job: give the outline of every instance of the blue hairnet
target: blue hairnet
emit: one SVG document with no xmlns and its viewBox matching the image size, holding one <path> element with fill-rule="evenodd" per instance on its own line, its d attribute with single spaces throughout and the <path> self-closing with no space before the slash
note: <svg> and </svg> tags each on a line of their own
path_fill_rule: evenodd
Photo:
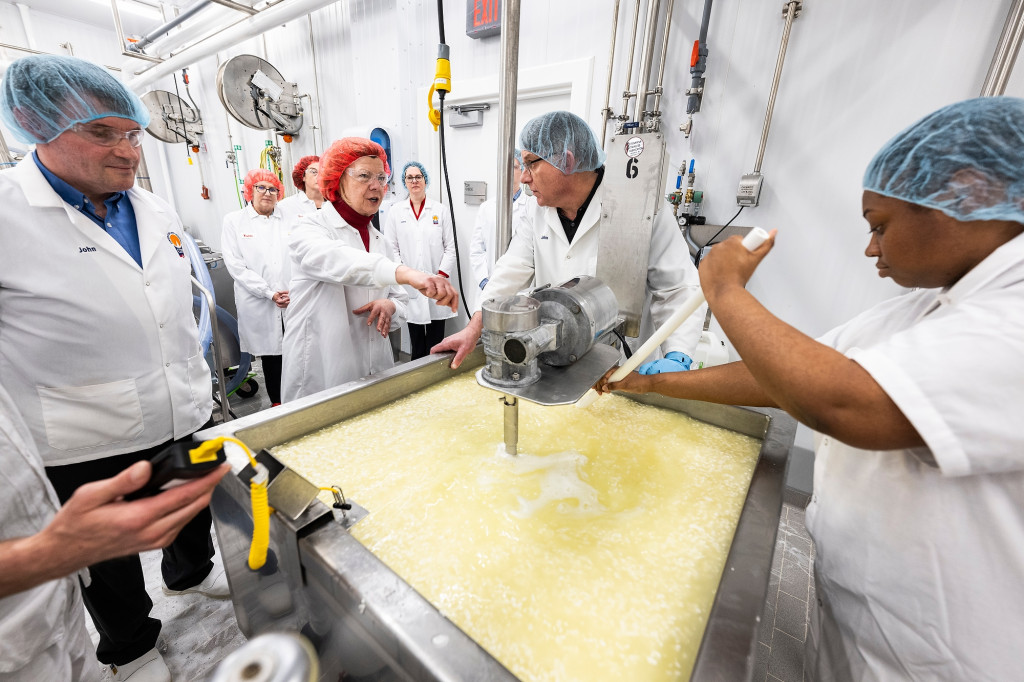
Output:
<svg viewBox="0 0 1024 682">
<path fill-rule="evenodd" d="M 14 61 L 7 69 L 0 91 L 0 115 L 5 125 L 19 141 L 27 143 L 48 143 L 77 123 L 83 123 L 107 117 L 117 117 L 133 120 L 145 129 L 149 122 L 149 114 L 139 98 L 103 68 L 80 58 L 49 55 L 33 55 Z"/>
<path fill-rule="evenodd" d="M 1003 220 L 1024 223 L 1024 99 L 1008 97 L 987 97 L 968 100 L 947 106 L 927 116 L 897 135 L 881 149 L 867 167 L 863 181 L 864 189 L 889 197 L 938 210 L 959 221 Z"/>
<path fill-rule="evenodd" d="M 417 161 L 411 161 L 406 163 L 402 170 L 402 182 L 404 187 L 408 190 L 405 180 L 407 170 L 411 167 L 415 167 L 419 169 L 423 176 L 425 189 L 429 184 L 429 174 L 423 165 Z"/>
<path fill-rule="evenodd" d="M 530 152 L 545 160 L 566 174 L 595 170 L 603 165 L 606 156 L 600 146 L 595 134 L 583 119 L 576 115 L 567 111 L 555 111 L 534 118 L 526 123 L 520 134 L 520 144 L 515 157 L 521 162 L 521 153 L 525 151 Z M 575 162 L 571 168 L 567 152 L 571 152 Z"/>
</svg>

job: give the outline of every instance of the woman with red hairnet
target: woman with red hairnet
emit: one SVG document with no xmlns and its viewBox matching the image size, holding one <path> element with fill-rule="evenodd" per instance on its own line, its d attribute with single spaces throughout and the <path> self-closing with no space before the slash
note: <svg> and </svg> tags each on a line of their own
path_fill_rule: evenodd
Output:
<svg viewBox="0 0 1024 682">
<path fill-rule="evenodd" d="M 324 198 L 319 188 L 318 178 L 319 170 L 319 156 L 309 155 L 301 158 L 294 166 L 291 177 L 297 193 L 281 200 L 278 205 L 285 215 L 287 220 L 294 224 L 301 218 L 312 214 L 322 206 Z"/>
<path fill-rule="evenodd" d="M 446 278 L 412 269 L 398 262 L 387 240 L 369 222 L 380 206 L 390 175 L 384 148 L 368 139 L 349 137 L 334 142 L 320 159 L 319 187 L 326 200 L 320 211 L 304 218 L 293 230 L 290 246 L 292 302 L 285 334 L 282 395 L 284 402 L 388 369 L 395 364 L 388 335 L 406 320 L 408 295 L 401 285 L 406 284 L 438 303 L 457 310 L 459 298 Z"/>
<path fill-rule="evenodd" d="M 284 328 L 284 313 L 290 302 L 288 287 L 290 275 L 288 256 L 288 236 L 291 227 L 277 203 L 283 192 L 283 185 L 273 172 L 263 169 L 255 169 L 248 172 L 244 181 L 244 198 L 250 205 L 224 217 L 221 240 L 224 262 L 233 279 L 241 351 L 260 357 L 268 395 L 273 406 L 280 403 L 281 374 Z"/>
</svg>

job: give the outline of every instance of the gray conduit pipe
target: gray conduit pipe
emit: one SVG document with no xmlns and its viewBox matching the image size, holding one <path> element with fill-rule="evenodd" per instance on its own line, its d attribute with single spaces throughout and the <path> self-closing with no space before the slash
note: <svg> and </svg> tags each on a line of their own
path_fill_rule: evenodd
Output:
<svg viewBox="0 0 1024 682">
<path fill-rule="evenodd" d="M 702 100 L 704 81 L 703 77 L 706 69 L 706 60 L 708 55 L 707 38 L 712 4 L 712 0 L 705 0 L 697 47 L 697 61 L 690 67 L 691 77 L 691 84 L 688 91 L 687 104 L 687 114 L 699 113 Z"/>
</svg>

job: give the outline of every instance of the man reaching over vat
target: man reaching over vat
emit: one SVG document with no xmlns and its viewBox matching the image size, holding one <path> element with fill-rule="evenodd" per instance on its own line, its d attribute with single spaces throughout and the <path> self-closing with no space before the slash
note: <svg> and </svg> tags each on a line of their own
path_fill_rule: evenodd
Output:
<svg viewBox="0 0 1024 682">
<path fill-rule="evenodd" d="M 531 286 L 559 284 L 580 275 L 596 275 L 599 240 L 605 156 L 592 130 L 581 117 L 566 111 L 556 111 L 528 120 L 520 135 L 521 182 L 529 186 L 534 196 L 528 200 L 506 253 L 495 263 L 492 275 L 478 298 L 468 326 L 432 348 L 430 352 L 456 351 L 451 368 L 457 368 L 476 345 L 482 333 L 481 303 L 491 298 L 512 295 Z M 685 242 L 666 211 L 659 211 L 651 236 L 646 284 L 649 303 L 645 312 L 645 327 L 661 325 L 699 286 L 697 271 L 689 257 Z M 639 368 L 643 374 L 689 370 L 692 354 L 700 338 L 706 307 L 702 306 L 661 345 L 665 356 L 647 363 Z"/>
<path fill-rule="evenodd" d="M 891 139 L 870 162 L 864 178 L 863 214 L 871 229 L 865 255 L 876 260 L 877 273 L 915 291 L 879 304 L 814 341 L 771 315 L 743 287 L 775 239 L 750 253 L 734 238 L 715 246 L 699 271 L 704 293 L 743 360 L 728 365 L 667 376 L 629 375 L 618 383 L 598 382 L 600 391 L 652 392 L 719 403 L 780 407 L 817 432 L 814 495 L 807 511 L 807 526 L 817 550 L 814 568 L 817 600 L 812 612 L 807 661 L 817 680 L 1008 680 L 1020 677 L 1020 631 L 1024 619 L 1024 435 L 1018 422 L 1024 396 L 1024 105 L 1024 99 L 994 96 L 952 104 L 924 118 Z M 969 347 L 972 361 L 961 361 Z"/>
</svg>

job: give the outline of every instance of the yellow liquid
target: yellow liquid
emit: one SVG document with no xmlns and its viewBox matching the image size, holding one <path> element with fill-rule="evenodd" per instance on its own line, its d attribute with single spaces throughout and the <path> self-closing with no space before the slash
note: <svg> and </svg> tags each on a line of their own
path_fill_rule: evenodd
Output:
<svg viewBox="0 0 1024 682">
<path fill-rule="evenodd" d="M 759 450 L 761 441 L 698 422 L 675 411 L 643 405 L 618 396 L 604 396 L 591 408 L 543 407 L 520 400 L 519 456 L 503 454 L 503 413 L 498 393 L 479 387 L 469 373 L 274 449 L 276 457 L 318 485 L 336 484 L 371 513 L 351 530 L 355 537 L 522 680 L 680 680 L 690 675 Z"/>
</svg>

